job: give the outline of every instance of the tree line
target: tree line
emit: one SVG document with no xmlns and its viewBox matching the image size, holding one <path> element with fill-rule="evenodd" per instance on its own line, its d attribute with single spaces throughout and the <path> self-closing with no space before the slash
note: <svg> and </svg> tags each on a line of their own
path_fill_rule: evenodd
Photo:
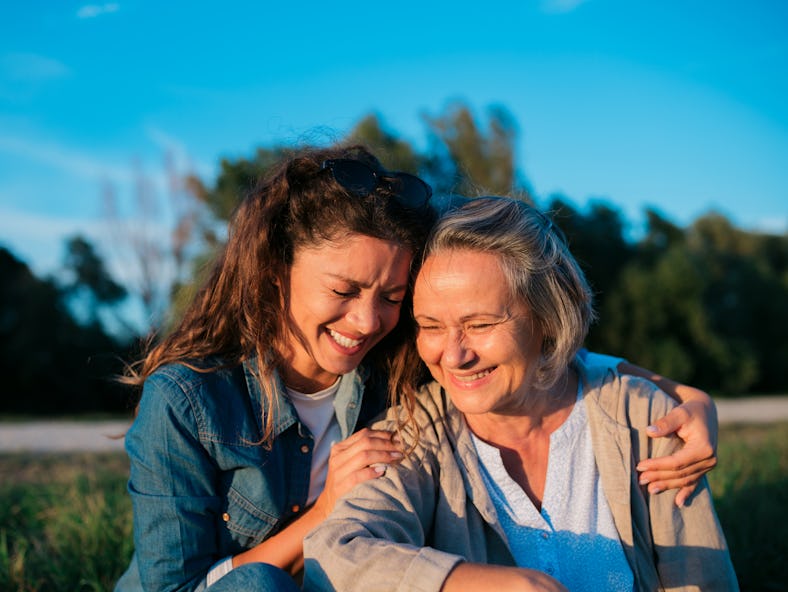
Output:
<svg viewBox="0 0 788 592">
<path fill-rule="evenodd" d="M 645 367 L 718 394 L 785 392 L 788 387 L 788 341 L 783 336 L 788 324 L 788 236 L 744 231 L 713 211 L 682 228 L 655 210 L 647 210 L 645 230 L 636 240 L 628 239 L 627 224 L 618 208 L 608 202 L 594 201 L 582 212 L 563 195 L 536 197 L 516 164 L 517 124 L 504 107 L 489 107 L 484 120 L 458 102 L 437 116 L 423 116 L 427 144 L 419 149 L 385 126 L 378 115 L 364 116 L 342 141 L 369 145 L 388 168 L 417 173 L 432 185 L 436 194 L 483 195 L 513 195 L 536 205 L 554 219 L 586 272 L 594 290 L 599 317 L 586 342 L 591 349 L 623 356 Z M 20 394 L 16 403 L 4 395 L 0 412 L 119 410 L 128 407 L 129 396 L 109 379 L 121 369 L 121 360 L 132 358 L 142 335 L 110 336 L 103 327 L 96 310 L 112 308 L 131 295 L 143 296 L 135 286 L 122 286 L 110 277 L 91 244 L 79 236 L 67 243 L 64 280 L 38 279 L 11 252 L 0 250 L 0 360 L 6 375 L 4 391 Z M 221 228 L 255 180 L 294 148 L 285 144 L 260 147 L 251 156 L 222 160 L 217 178 L 209 181 L 188 174 L 179 179 L 179 199 L 189 198 L 172 223 L 168 253 L 133 239 L 127 242 L 145 270 L 161 268 L 161 257 L 172 257 L 183 272 L 166 277 L 145 276 L 141 281 L 150 300 L 150 285 L 164 287 L 166 315 L 151 316 L 152 329 L 165 330 L 189 298 L 205 264 L 222 244 Z"/>
</svg>

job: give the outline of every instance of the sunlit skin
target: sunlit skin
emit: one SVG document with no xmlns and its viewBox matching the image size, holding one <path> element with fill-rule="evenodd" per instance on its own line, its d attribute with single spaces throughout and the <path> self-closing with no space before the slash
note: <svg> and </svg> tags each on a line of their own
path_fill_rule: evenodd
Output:
<svg viewBox="0 0 788 592">
<path fill-rule="evenodd" d="M 496 256 L 480 252 L 462 250 L 441 252 L 426 261 L 416 282 L 414 296 L 414 316 L 419 328 L 417 342 L 419 353 L 433 376 L 446 390 L 456 407 L 467 416 L 490 414 L 497 417 L 516 415 L 526 409 L 529 414 L 553 406 L 545 401 L 547 394 L 533 389 L 534 373 L 541 349 L 542 337 L 526 306 L 511 297 Z"/>
<path fill-rule="evenodd" d="M 475 434 L 500 449 L 504 465 L 538 508 L 543 494 L 549 434 L 564 422 L 574 403 L 577 383 L 573 373 L 568 372 L 556 385 L 546 390 L 535 384 L 534 378 L 541 352 L 542 335 L 525 304 L 511 297 L 496 255 L 474 251 L 441 251 L 426 261 L 416 282 L 414 297 L 414 315 L 419 327 L 417 342 L 420 355 L 436 380 L 442 385 Z M 525 464 L 521 458 L 525 449 L 531 461 Z"/>
<path fill-rule="evenodd" d="M 374 345 L 396 326 L 406 291 L 412 253 L 399 244 L 353 233 L 337 242 L 324 242 L 317 246 L 297 249 L 288 275 L 286 293 L 289 300 L 289 320 L 288 351 L 282 352 L 287 362 L 283 372 L 285 383 L 302 392 L 315 392 L 333 384 L 339 376 L 355 369 Z"/>
</svg>

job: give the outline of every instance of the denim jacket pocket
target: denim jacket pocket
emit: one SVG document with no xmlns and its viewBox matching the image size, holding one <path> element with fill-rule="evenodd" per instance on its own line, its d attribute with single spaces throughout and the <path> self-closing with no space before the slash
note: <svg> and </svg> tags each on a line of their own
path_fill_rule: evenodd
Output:
<svg viewBox="0 0 788 592">
<path fill-rule="evenodd" d="M 229 536 L 231 546 L 240 546 L 240 548 L 247 549 L 257 545 L 266 538 L 278 522 L 278 518 L 266 512 L 251 502 L 233 488 L 230 488 L 227 497 L 227 506 L 221 517 L 226 528 L 222 529 L 222 537 Z"/>
</svg>

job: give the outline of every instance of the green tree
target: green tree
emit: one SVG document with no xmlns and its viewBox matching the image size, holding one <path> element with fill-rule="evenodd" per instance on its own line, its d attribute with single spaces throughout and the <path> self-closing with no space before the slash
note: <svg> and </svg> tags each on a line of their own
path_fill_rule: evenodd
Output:
<svg viewBox="0 0 788 592">
<path fill-rule="evenodd" d="M 785 389 L 784 361 L 788 355 L 783 334 L 788 322 L 788 292 L 784 278 L 783 265 L 786 241 L 737 230 L 728 220 L 718 214 L 710 214 L 699 219 L 683 233 L 662 219 L 652 218 L 658 223 L 636 247 L 636 251 L 601 309 L 600 324 L 593 330 L 600 349 L 615 352 L 677 379 L 727 393 Z"/>
<path fill-rule="evenodd" d="M 585 214 L 573 207 L 563 196 L 553 196 L 546 210 L 566 236 L 569 247 L 585 272 L 594 292 L 596 309 L 601 312 L 609 295 L 617 288 L 622 271 L 633 255 L 633 250 L 625 237 L 625 225 L 619 210 L 606 203 L 599 201 L 592 202 Z M 588 342 L 589 347 L 599 349 L 600 344 L 594 328 L 590 334 Z"/>
<path fill-rule="evenodd" d="M 102 259 L 96 252 L 92 244 L 82 236 L 75 236 L 67 239 L 62 278 L 63 290 L 72 303 L 81 304 L 88 322 L 95 323 L 99 321 L 98 312 L 101 307 L 112 307 L 127 297 L 127 290 L 113 279 L 107 270 Z"/>
<path fill-rule="evenodd" d="M 0 412 L 55 414 L 85 411 L 118 411 L 125 408 L 124 394 L 109 378 L 120 371 L 119 358 L 124 347 L 105 333 L 99 323 L 81 325 L 74 320 L 64 302 L 63 294 L 53 279 L 40 279 L 33 274 L 25 263 L 19 260 L 8 249 L 0 248 L 0 328 L 0 371 L 4 377 L 0 402 Z"/>
<path fill-rule="evenodd" d="M 438 116 L 432 117 L 425 115 L 423 119 L 428 128 L 429 151 L 425 158 L 429 178 L 438 193 L 457 194 L 470 197 L 482 195 L 510 195 L 531 200 L 525 181 L 518 175 L 516 164 L 516 142 L 518 130 L 515 120 L 503 106 L 493 106 L 488 109 L 488 129 L 484 129 L 468 107 L 461 103 L 454 103 Z"/>
</svg>

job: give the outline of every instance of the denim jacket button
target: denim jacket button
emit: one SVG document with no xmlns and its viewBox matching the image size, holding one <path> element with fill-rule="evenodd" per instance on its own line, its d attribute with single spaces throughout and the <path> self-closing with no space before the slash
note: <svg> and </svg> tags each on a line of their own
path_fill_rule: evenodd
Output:
<svg viewBox="0 0 788 592">
<path fill-rule="evenodd" d="M 222 514 L 222 517 L 223 521 L 228 522 L 230 521 L 230 515 L 226 512 Z"/>
<path fill-rule="evenodd" d="M 300 449 L 302 453 L 306 454 L 310 450 L 308 445 L 304 444 L 305 445 L 302 445 Z"/>
</svg>

